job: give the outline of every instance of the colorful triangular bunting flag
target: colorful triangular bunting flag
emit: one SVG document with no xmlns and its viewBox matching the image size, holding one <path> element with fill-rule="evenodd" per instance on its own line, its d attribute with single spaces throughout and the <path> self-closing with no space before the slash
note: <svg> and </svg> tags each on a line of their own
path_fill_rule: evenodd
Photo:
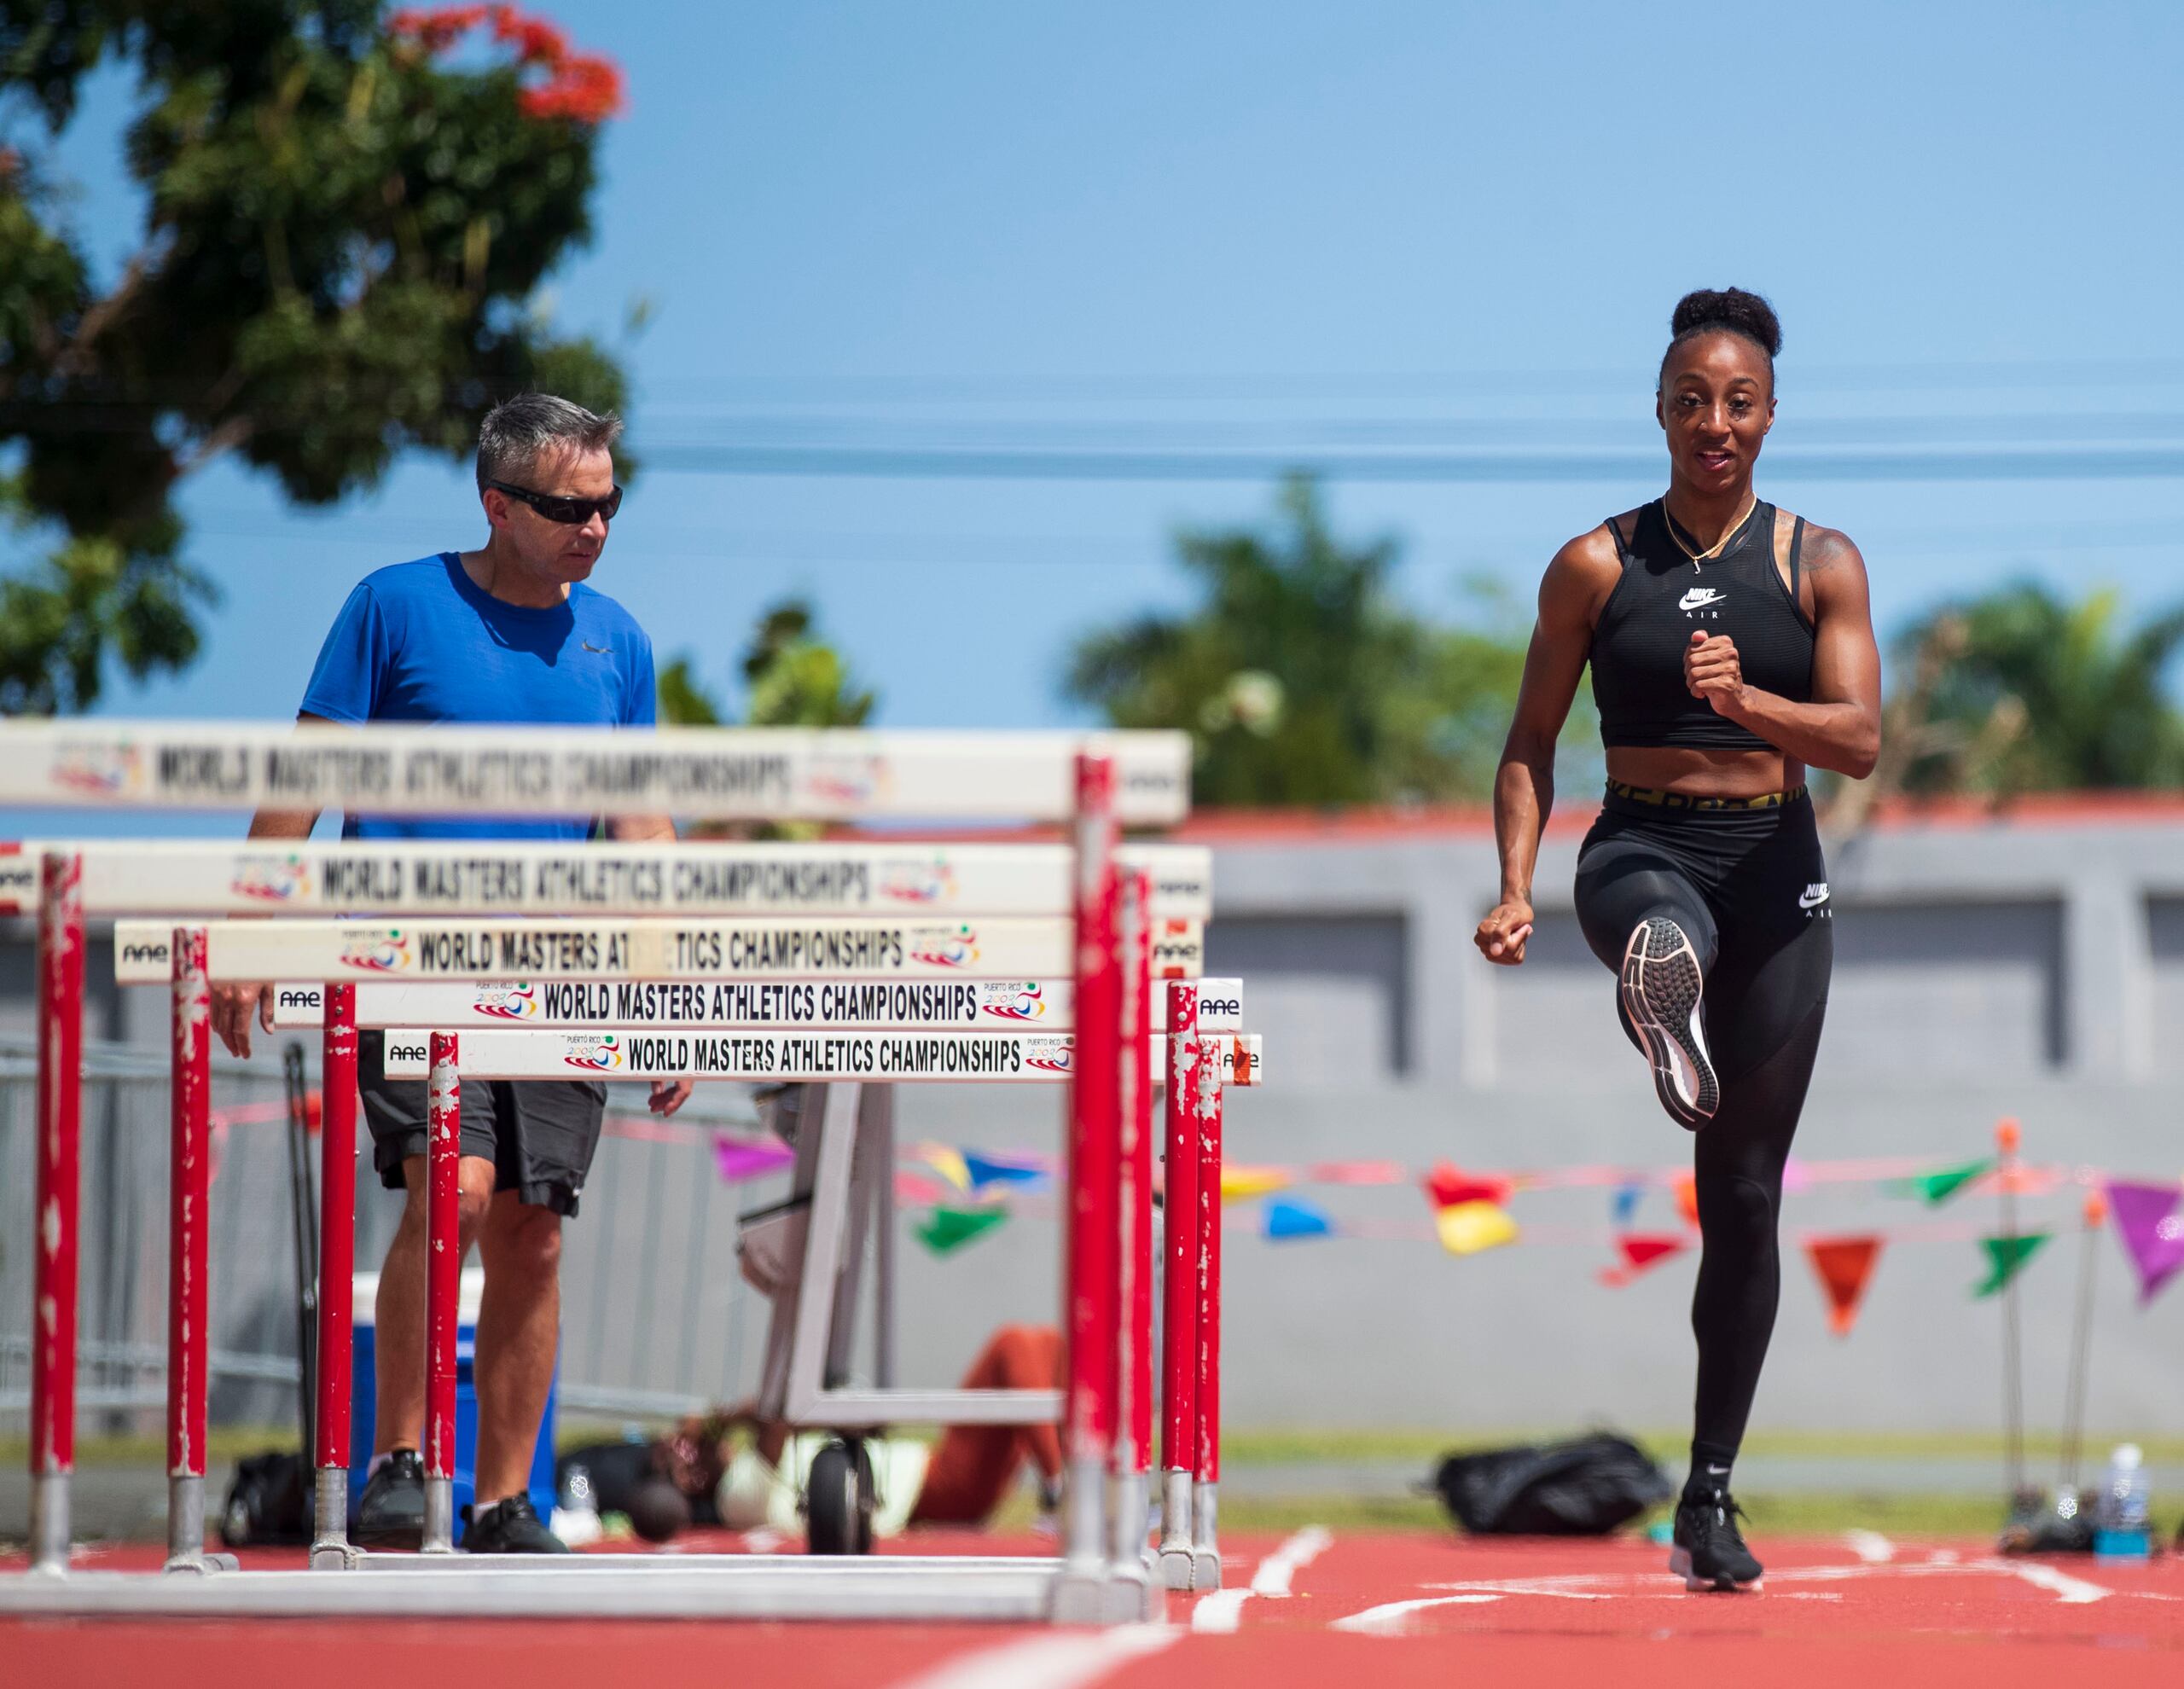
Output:
<svg viewBox="0 0 2184 1689">
<path fill-rule="evenodd" d="M 2110 1181 L 2106 1187 L 2118 1239 L 2139 1280 L 2140 1306 L 2149 1303 L 2167 1282 L 2184 1268 L 2184 1188 L 2177 1185 Z"/>
<path fill-rule="evenodd" d="M 1333 1226 L 1329 1216 L 1311 1204 L 1290 1197 L 1275 1196 L 1269 1199 L 1263 1210 L 1263 1234 L 1268 1240 L 1283 1240 L 1333 1234 Z"/>
<path fill-rule="evenodd" d="M 1828 1301 L 1830 1328 L 1837 1337 L 1847 1337 L 1854 1326 L 1859 1307 L 1884 1241 L 1875 1234 L 1809 1239 L 1805 1249 Z"/>
<path fill-rule="evenodd" d="M 718 1177 L 723 1182 L 738 1183 L 787 1168 L 794 1162 L 793 1151 L 776 1142 L 738 1140 L 723 1134 L 715 1134 L 713 1140 L 714 1159 Z"/>
<path fill-rule="evenodd" d="M 1443 1245 L 1451 1255 L 1466 1256 L 1497 1247 L 1514 1240 L 1519 1233 L 1518 1226 L 1504 1209 L 1492 1202 L 1481 1200 L 1462 1203 L 1442 1208 L 1436 1216 L 1437 1233 Z"/>
<path fill-rule="evenodd" d="M 1283 1168 L 1223 1165 L 1220 1177 L 1221 1197 L 1225 1204 L 1251 1199 L 1287 1188 L 1293 1182 L 1292 1173 Z"/>
<path fill-rule="evenodd" d="M 1940 1205 L 1994 1169 L 1996 1164 L 1991 1157 L 1984 1158 L 1888 1181 L 1885 1187 L 1892 1193 L 1919 1198 L 1932 1207 Z"/>
<path fill-rule="evenodd" d="M 2051 1234 L 2043 1233 L 2012 1236 L 1985 1237 L 1979 1240 L 1989 1258 L 1989 1276 L 1973 1289 L 1974 1297 L 1984 1297 L 2000 1291 L 2011 1281 L 2042 1245 L 2050 1240 Z"/>
<path fill-rule="evenodd" d="M 1653 1267 L 1688 1246 L 1689 1236 L 1682 1233 L 1626 1233 L 1618 1237 L 1615 1243 L 1623 1258 L 1621 1264 L 1601 1269 L 1598 1276 L 1601 1284 L 1612 1287 L 1625 1286 Z"/>
<path fill-rule="evenodd" d="M 944 1206 L 935 1208 L 915 1228 L 915 1235 L 934 1255 L 944 1257 L 1002 1223 L 1008 1215 L 1008 1210 L 996 1206 L 973 1208 Z"/>
<path fill-rule="evenodd" d="M 1473 1203 L 1484 1203 L 1498 1207 L 1506 1203 L 1513 1188 L 1508 1180 L 1467 1175 L 1447 1162 L 1441 1162 L 1430 1171 L 1423 1182 L 1434 1208 L 1443 1210 Z"/>
<path fill-rule="evenodd" d="M 982 1194 L 990 1185 L 1025 1185 L 1034 1183 L 1046 1176 L 1045 1168 L 1024 1159 L 1007 1158 L 964 1151 L 961 1158 L 972 1190 Z"/>
</svg>

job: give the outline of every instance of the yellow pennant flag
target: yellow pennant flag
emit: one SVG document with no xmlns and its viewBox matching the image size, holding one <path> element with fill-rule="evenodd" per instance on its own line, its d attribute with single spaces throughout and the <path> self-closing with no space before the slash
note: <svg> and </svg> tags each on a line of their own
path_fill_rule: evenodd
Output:
<svg viewBox="0 0 2184 1689">
<path fill-rule="evenodd" d="M 950 1146 L 933 1142 L 920 1144 L 913 1152 L 915 1158 L 922 1161 L 958 1191 L 969 1191 L 972 1183 L 967 1163 L 960 1152 Z"/>
<path fill-rule="evenodd" d="M 1220 1177 L 1221 1195 L 1224 1204 L 1248 1200 L 1289 1187 L 1293 1181 L 1292 1173 L 1279 1168 L 1223 1165 Z"/>
<path fill-rule="evenodd" d="M 1505 1210 L 1494 1203 L 1472 1200 L 1438 1210 L 1436 1222 L 1441 1245 L 1451 1254 L 1461 1257 L 1489 1250 L 1511 1242 L 1519 1235 L 1519 1228 Z"/>
</svg>

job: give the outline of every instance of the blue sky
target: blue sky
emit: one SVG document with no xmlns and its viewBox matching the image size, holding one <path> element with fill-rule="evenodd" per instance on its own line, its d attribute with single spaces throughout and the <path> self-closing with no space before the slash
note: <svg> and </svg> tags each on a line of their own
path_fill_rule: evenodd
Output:
<svg viewBox="0 0 2184 1689">
<path fill-rule="evenodd" d="M 1763 492 L 1862 543 L 1885 633 L 1939 598 L 2030 572 L 2068 589 L 2111 582 L 2141 611 L 2184 595 L 2177 478 L 2169 475 L 1902 479 L 1909 455 L 1968 439 L 1979 450 L 2167 450 L 2184 438 L 2175 72 L 2184 61 L 2184 9 L 2170 6 L 1151 5 L 549 3 L 537 7 L 627 69 L 632 109 L 608 131 L 597 242 L 555 281 L 557 316 L 613 337 L 640 295 L 653 319 L 633 344 L 632 444 L 656 461 L 632 492 L 596 581 L 718 684 L 763 607 L 802 591 L 897 725 L 1036 725 L 1078 719 L 1055 685 L 1069 644 L 1089 628 L 1184 598 L 1167 539 L 1178 525 L 1248 519 L 1268 507 L 1264 481 L 726 473 L 685 467 L 781 441 L 835 448 L 1255 448 L 1274 456 L 1357 443 L 1611 453 L 1604 472 L 1523 482 L 1335 483 L 1339 524 L 1407 542 L 1400 590 L 1433 614 L 1462 614 L 1461 578 L 1492 575 L 1523 601 L 1558 543 L 1661 484 L 1649 389 L 1670 305 L 1687 287 L 1739 283 L 1773 297 L 1788 335 Z M 421 459 L 339 512 L 293 514 L 251 476 L 216 466 L 187 489 L 192 557 L 224 590 L 201 663 L 180 680 L 109 688 L 108 712 L 280 717 L 294 707 L 323 629 L 353 581 L 376 566 L 482 537 L 467 470 Z M 68 142 L 85 228 L 103 255 L 127 250 L 135 214 L 112 150 L 128 86 L 107 78 Z M 1820 478 L 1795 466 L 1849 449 L 1882 473 Z"/>
</svg>

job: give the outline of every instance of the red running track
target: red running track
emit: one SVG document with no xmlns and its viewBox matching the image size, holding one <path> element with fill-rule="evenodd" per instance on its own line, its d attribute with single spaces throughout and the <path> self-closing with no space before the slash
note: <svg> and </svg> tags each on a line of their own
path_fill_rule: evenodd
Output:
<svg viewBox="0 0 2184 1689">
<path fill-rule="evenodd" d="M 8 1680 L 31 1683 L 152 1682 L 177 1688 L 285 1680 L 300 1669 L 334 1683 L 413 1688 L 420 1680 L 717 1689 L 723 1682 L 911 1689 L 1230 1689 L 1366 1682 L 1373 1689 L 1502 1683 L 1599 1689 L 1690 1689 L 1694 1681 L 1837 1689 L 1954 1686 L 2174 1684 L 2184 1663 L 2184 1559 L 2117 1566 L 2086 1559 L 2002 1560 L 1971 1543 L 1761 1540 L 1770 1572 L 1763 1593 L 1690 1596 L 1662 1568 L 1665 1551 L 1643 1541 L 1477 1543 L 1422 1535 L 1298 1534 L 1285 1539 L 1243 1536 L 1223 1546 L 1234 1587 L 1217 1596 L 1173 1601 L 1167 1626 L 1107 1633 L 988 1627 L 596 1622 L 384 1624 L 304 1620 L 250 1622 L 0 1621 L 0 1655 Z M 1043 1552 L 1048 1544 L 935 1533 L 895 1546 L 913 1550 Z M 155 1551 L 121 1550 L 83 1562 L 108 1567 L 156 1563 Z M 693 1549 L 730 1546 L 709 1537 L 688 1541 Z M 255 1564 L 294 1564 L 295 1556 L 258 1556 Z"/>
</svg>

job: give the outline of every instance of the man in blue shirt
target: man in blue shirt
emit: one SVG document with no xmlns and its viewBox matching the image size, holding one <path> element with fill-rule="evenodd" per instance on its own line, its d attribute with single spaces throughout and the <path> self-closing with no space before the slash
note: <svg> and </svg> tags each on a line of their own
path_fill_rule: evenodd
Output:
<svg viewBox="0 0 2184 1689">
<path fill-rule="evenodd" d="M 378 570 L 357 585 L 325 639 L 299 715 L 304 722 L 505 723 L 651 727 L 656 719 L 651 641 L 626 610 L 589 585 L 621 499 L 610 454 L 622 424 L 549 395 L 526 394 L 497 406 L 481 425 L 476 476 L 491 533 L 481 550 L 444 553 Z M 601 1135 L 606 1090 L 596 1082 L 469 1082 L 462 1087 L 461 1196 L 463 1248 L 477 1244 L 485 1275 L 473 1356 L 479 1419 L 475 1493 L 463 1545 L 473 1552 L 566 1552 L 532 1510 L 526 1484 L 556 1354 L 561 1218 L 572 1215 Z M 383 1184 L 405 1193 L 404 1213 L 385 1262 L 378 1290 L 375 1451 L 357 1524 L 363 1547 L 417 1547 L 422 1535 L 426 1086 L 383 1078 L 383 1035 L 366 1030 L 359 1036 L 359 1090 Z M 344 839 L 475 838 L 584 840 L 594 829 L 591 817 L 415 818 L 349 815 Z M 252 1011 L 271 1030 L 271 986 L 230 985 L 214 989 L 213 1024 L 231 1053 L 249 1053 Z M 252 838 L 305 839 L 318 818 L 312 813 L 264 811 L 252 820 Z M 619 840 L 672 839 L 668 818 L 619 817 L 609 827 Z M 670 1114 L 688 1096 L 688 1083 L 655 1085 L 652 1107 Z"/>
</svg>

